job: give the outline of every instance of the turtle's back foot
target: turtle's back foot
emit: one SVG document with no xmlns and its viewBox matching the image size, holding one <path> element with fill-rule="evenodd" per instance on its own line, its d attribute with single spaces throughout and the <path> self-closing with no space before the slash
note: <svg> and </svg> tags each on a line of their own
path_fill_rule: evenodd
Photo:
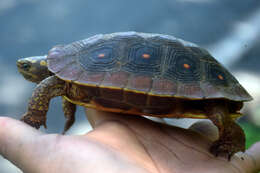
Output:
<svg viewBox="0 0 260 173">
<path fill-rule="evenodd" d="M 245 150 L 245 135 L 242 129 L 239 125 L 234 122 L 230 122 L 229 126 L 227 127 L 225 127 L 224 131 L 218 140 L 214 142 L 213 143 L 210 149 L 210 152 L 216 156 L 221 155 L 225 155 L 229 161 L 234 154 L 235 153 L 240 151 L 244 152 Z"/>
</svg>

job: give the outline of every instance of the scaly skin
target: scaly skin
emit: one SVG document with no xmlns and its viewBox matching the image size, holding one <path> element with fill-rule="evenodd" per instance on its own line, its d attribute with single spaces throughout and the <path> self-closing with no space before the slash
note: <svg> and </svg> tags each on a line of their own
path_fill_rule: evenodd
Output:
<svg viewBox="0 0 260 173">
<path fill-rule="evenodd" d="M 64 127 L 63 134 L 65 134 L 70 128 L 74 123 L 75 119 L 76 105 L 68 101 L 63 97 L 62 100 L 62 105 L 64 113 L 65 119 L 66 117 L 66 122 Z"/>
<path fill-rule="evenodd" d="M 57 96 L 62 96 L 66 94 L 66 86 L 64 81 L 60 79 L 55 76 L 50 76 L 38 84 L 33 93 L 32 96 L 29 101 L 28 108 L 27 112 L 25 113 L 21 119 L 21 120 L 30 125 L 38 129 L 43 124 L 46 128 L 46 114 L 48 110 L 49 106 L 50 99 Z"/>
<path fill-rule="evenodd" d="M 19 71 L 23 76 L 26 80 L 33 82 L 38 84 L 39 83 L 45 79 L 54 75 L 48 70 L 47 65 L 46 56 L 36 56 L 32 57 L 22 58 L 17 61 L 17 66 Z M 75 118 L 76 105 L 70 102 L 63 98 L 62 99 L 62 106 L 65 118 L 66 118 L 66 122 L 64 127 L 63 134 L 70 129 L 74 122 Z M 34 127 L 39 128 L 42 123 L 46 121 L 46 116 L 42 116 L 42 115 L 46 115 L 47 110 L 45 105 L 44 111 L 40 110 L 37 110 L 33 109 L 27 112 L 32 114 L 31 116 L 25 116 L 21 119 L 23 120 L 21 121 L 28 122 Z M 36 102 L 31 100 L 30 102 Z M 45 126 L 46 128 L 46 124 L 42 124 Z"/>
<path fill-rule="evenodd" d="M 208 116 L 211 121 L 218 127 L 219 133 L 219 139 L 214 142 L 213 143 L 210 149 L 210 152 L 216 156 L 220 154 L 225 154 L 227 157 L 229 161 L 234 154 L 235 153 L 240 151 L 244 152 L 245 150 L 245 135 L 243 129 L 237 124 L 232 119 L 229 115 L 228 109 L 225 103 L 219 103 L 217 104 L 213 102 L 213 103 L 209 104 L 207 108 L 208 110 Z"/>
<path fill-rule="evenodd" d="M 23 76 L 25 79 L 34 83 L 39 83 L 46 78 L 52 75 L 54 75 L 48 70 L 47 65 L 46 56 L 33 56 L 35 57 L 31 57 L 23 58 L 19 59 L 16 64 L 17 64 L 18 70 Z"/>
</svg>

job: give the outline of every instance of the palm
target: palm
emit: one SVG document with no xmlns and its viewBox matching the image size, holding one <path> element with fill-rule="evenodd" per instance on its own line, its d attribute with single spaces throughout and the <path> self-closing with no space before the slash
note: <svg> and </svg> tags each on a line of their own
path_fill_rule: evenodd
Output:
<svg viewBox="0 0 260 173">
<path fill-rule="evenodd" d="M 9 153 L 6 157 L 11 160 L 23 170 L 27 172 L 52 172 L 62 172 L 66 173 L 75 172 L 89 172 L 93 173 L 106 172 L 111 172 L 160 173 L 184 172 L 202 173 L 207 172 L 218 173 L 225 173 L 252 172 L 253 166 L 253 161 L 247 154 L 241 154 L 233 157 L 230 163 L 224 158 L 216 158 L 208 152 L 211 141 L 195 132 L 165 125 L 154 123 L 149 120 L 139 117 L 107 115 L 109 113 L 97 113 L 104 115 L 98 116 L 94 116 L 92 123 L 94 130 L 85 135 L 79 136 L 46 135 L 39 132 L 28 127 L 28 136 L 20 137 L 22 142 L 17 144 L 21 147 L 15 151 L 1 150 L 3 154 Z M 88 112 L 93 115 L 97 112 Z M 20 122 L 21 126 L 26 126 Z M 13 158 L 15 154 L 17 158 Z M 1 135 L 4 132 L 0 131 Z"/>
</svg>

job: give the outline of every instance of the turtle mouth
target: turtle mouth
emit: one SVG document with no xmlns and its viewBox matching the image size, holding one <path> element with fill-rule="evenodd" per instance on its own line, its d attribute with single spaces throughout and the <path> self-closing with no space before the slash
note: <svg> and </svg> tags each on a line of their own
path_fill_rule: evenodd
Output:
<svg viewBox="0 0 260 173">
<path fill-rule="evenodd" d="M 26 73 L 26 71 L 30 71 L 31 66 L 30 63 L 24 60 L 18 60 L 16 63 L 16 64 L 18 68 L 19 72 L 24 73 Z"/>
<path fill-rule="evenodd" d="M 21 69 L 18 69 L 18 71 L 22 74 L 25 79 L 34 83 L 38 83 L 37 76 L 32 74 L 31 73 Z"/>
<path fill-rule="evenodd" d="M 18 60 L 16 64 L 17 64 L 18 70 L 23 76 L 26 80 L 36 83 L 38 83 L 37 76 L 31 73 L 30 71 L 30 67 L 29 65 L 26 69 L 25 66 L 26 63 L 23 61 Z"/>
</svg>

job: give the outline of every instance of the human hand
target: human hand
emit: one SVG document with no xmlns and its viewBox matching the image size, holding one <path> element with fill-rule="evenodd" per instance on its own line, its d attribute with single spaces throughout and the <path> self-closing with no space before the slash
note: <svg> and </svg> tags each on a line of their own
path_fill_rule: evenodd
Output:
<svg viewBox="0 0 260 173">
<path fill-rule="evenodd" d="M 209 138 L 191 130 L 187 130 L 162 124 L 156 123 L 144 118 L 135 116 L 115 114 L 88 109 L 87 113 L 94 130 L 84 135 L 79 135 L 65 136 L 57 134 L 46 134 L 34 129 L 27 125 L 19 121 L 4 117 L 0 118 L 0 154 L 15 164 L 22 170 L 27 173 L 55 173 L 60 172 L 65 173 L 80 172 L 103 173 L 127 172 L 136 173 L 184 173 L 188 172 L 197 173 L 253 173 L 260 170 L 260 143 L 257 143 L 244 153 L 239 153 L 233 156 L 229 163 L 226 158 L 216 157 L 209 153 L 209 148 L 212 142 Z M 209 128 L 206 132 L 208 133 L 213 128 Z M 203 129 L 208 128 L 204 125 Z"/>
</svg>

